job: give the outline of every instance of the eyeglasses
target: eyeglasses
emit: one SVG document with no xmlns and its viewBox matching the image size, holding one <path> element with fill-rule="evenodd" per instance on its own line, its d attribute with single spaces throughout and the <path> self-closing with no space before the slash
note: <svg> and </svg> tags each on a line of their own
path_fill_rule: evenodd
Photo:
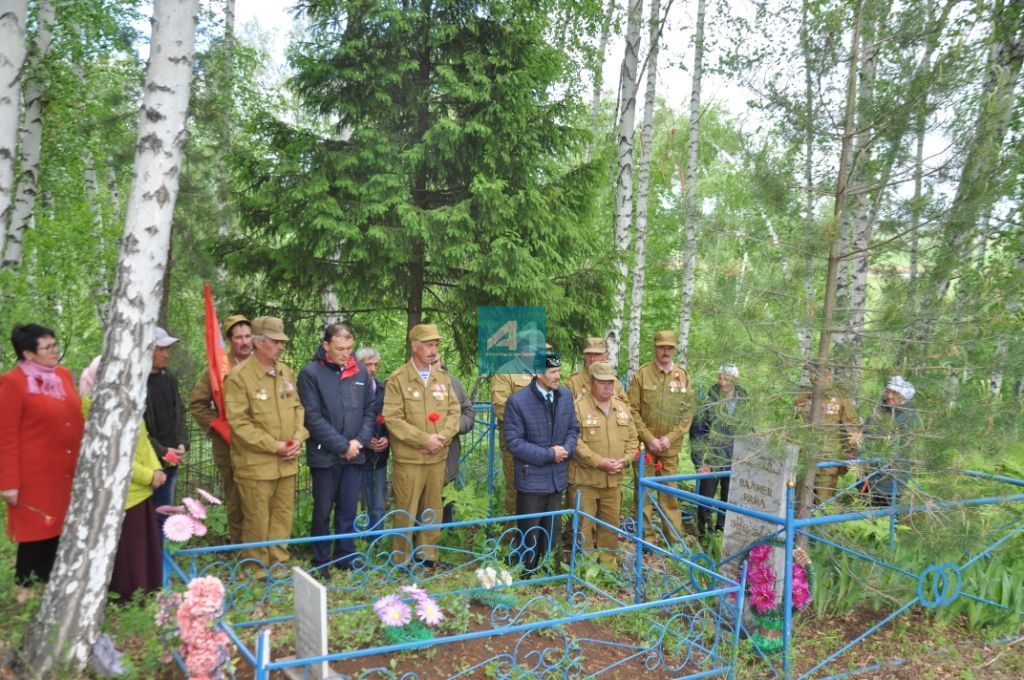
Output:
<svg viewBox="0 0 1024 680">
<path fill-rule="evenodd" d="M 49 345 L 38 347 L 35 351 L 36 354 L 47 352 L 59 352 L 60 347 L 59 343 L 55 342 Z"/>
</svg>

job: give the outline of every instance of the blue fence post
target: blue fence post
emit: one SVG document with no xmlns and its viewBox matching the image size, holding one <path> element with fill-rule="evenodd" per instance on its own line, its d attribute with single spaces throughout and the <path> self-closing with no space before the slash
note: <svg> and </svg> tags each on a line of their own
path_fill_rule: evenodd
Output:
<svg viewBox="0 0 1024 680">
<path fill-rule="evenodd" d="M 256 666 L 254 676 L 255 680 L 269 680 L 269 671 L 266 669 L 270 662 L 270 629 L 263 629 L 259 634 L 257 639 L 256 658 Z"/>
<path fill-rule="evenodd" d="M 574 512 L 571 524 L 571 532 L 569 573 L 567 581 L 567 599 L 571 601 L 573 591 L 575 576 L 576 557 L 578 550 L 577 542 L 578 538 L 579 528 L 580 498 L 580 491 L 577 490 L 573 502 Z"/>
<path fill-rule="evenodd" d="M 741 636 L 744 606 L 748 564 L 745 560 L 741 566 L 740 577 L 740 587 L 736 597 L 736 609 L 734 615 L 734 620 L 733 641 L 731 653 L 731 661 L 728 676 L 728 680 L 733 680 L 737 663 L 739 648 L 741 641 Z"/>
<path fill-rule="evenodd" d="M 493 499 L 494 491 L 494 482 L 493 480 L 495 471 L 494 456 L 496 433 L 496 419 L 494 411 L 493 402 L 491 402 L 488 421 L 488 465 L 487 490 L 489 498 Z"/>
<path fill-rule="evenodd" d="M 795 481 L 791 478 L 787 481 L 784 565 L 783 619 L 783 677 L 787 680 L 791 677 L 792 647 L 791 643 L 792 631 L 792 596 L 793 574 L 794 524 L 794 513 Z"/>
<path fill-rule="evenodd" d="M 644 488 L 643 484 L 645 460 L 645 447 L 641 442 L 636 469 L 635 492 L 637 509 L 635 548 L 634 571 L 635 603 L 640 604 L 643 598 L 643 547 L 641 543 L 644 536 Z"/>
</svg>

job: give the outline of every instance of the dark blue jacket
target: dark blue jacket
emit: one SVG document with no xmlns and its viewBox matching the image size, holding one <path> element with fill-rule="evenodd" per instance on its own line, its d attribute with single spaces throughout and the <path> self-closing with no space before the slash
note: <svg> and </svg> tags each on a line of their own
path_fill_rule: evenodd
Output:
<svg viewBox="0 0 1024 680">
<path fill-rule="evenodd" d="M 382 417 L 385 388 L 385 384 L 373 378 L 371 379 L 376 385 L 376 390 L 374 396 L 374 425 L 372 433 L 372 437 L 387 437 L 388 433 L 386 423 L 382 424 L 377 424 L 377 419 Z M 366 461 L 363 467 L 368 470 L 386 467 L 390 451 L 390 447 L 386 448 L 380 452 L 373 451 L 367 447 L 363 452 L 365 455 Z"/>
<path fill-rule="evenodd" d="M 529 386 L 513 394 L 506 403 L 504 419 L 504 430 L 507 447 L 515 458 L 514 473 L 516 490 L 523 493 L 548 494 L 560 492 L 566 488 L 568 463 L 575 453 L 580 427 L 574 408 L 572 393 L 565 387 L 561 387 L 555 392 L 553 414 L 539 392 L 534 379 Z M 562 445 L 569 453 L 569 457 L 561 463 L 555 463 L 552 448 L 556 445 Z"/>
<path fill-rule="evenodd" d="M 364 366 L 357 363 L 358 372 L 342 380 L 342 369 L 326 360 L 322 347 L 317 350 L 312 361 L 301 370 L 298 379 L 298 393 L 305 411 L 305 425 L 310 434 L 306 444 L 307 462 L 311 468 L 325 468 L 343 464 L 362 465 L 365 461 L 365 447 L 357 457 L 350 461 L 344 459 L 351 439 L 357 439 L 364 447 L 368 446 L 374 425 L 374 398 L 369 384 L 370 378 Z"/>
</svg>

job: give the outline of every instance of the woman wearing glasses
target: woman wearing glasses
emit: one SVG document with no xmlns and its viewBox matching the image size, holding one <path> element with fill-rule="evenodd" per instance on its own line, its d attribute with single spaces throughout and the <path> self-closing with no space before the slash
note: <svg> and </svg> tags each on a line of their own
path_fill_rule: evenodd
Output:
<svg viewBox="0 0 1024 680">
<path fill-rule="evenodd" d="M 68 505 L 84 427 L 81 405 L 69 371 L 59 365 L 59 347 L 52 330 L 37 324 L 14 326 L 11 338 L 18 361 L 14 368 L 0 377 L 0 495 L 7 504 L 7 528 L 9 538 L 18 543 L 15 574 L 19 600 L 24 600 L 30 593 L 25 588 L 34 580 L 46 583 L 52 569 Z"/>
</svg>

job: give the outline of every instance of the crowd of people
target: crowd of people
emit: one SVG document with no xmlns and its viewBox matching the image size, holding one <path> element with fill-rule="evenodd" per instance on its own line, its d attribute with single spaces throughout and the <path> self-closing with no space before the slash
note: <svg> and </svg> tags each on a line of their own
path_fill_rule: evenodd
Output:
<svg viewBox="0 0 1024 680">
<path fill-rule="evenodd" d="M 289 338 L 279 317 L 232 315 L 221 325 L 230 369 L 223 381 L 224 413 L 218 413 L 210 372 L 204 371 L 186 403 L 168 363 L 176 338 L 157 327 L 146 400 L 111 587 L 121 600 L 160 587 L 159 506 L 174 504 L 176 472 L 189 450 L 185 408 L 209 435 L 226 507 L 230 542 L 243 545 L 248 565 L 259 574 L 288 560 L 300 455 L 310 470 L 313 507 L 309 536 L 328 537 L 384 528 L 384 515 L 392 510 L 391 560 L 398 565 L 412 560 L 430 569 L 438 565 L 439 523 L 452 520 L 452 508 L 442 506 L 442 488 L 458 476 L 459 436 L 474 428 L 474 410 L 464 387 L 440 362 L 441 335 L 434 324 L 415 325 L 408 334 L 409 360 L 380 382 L 380 353 L 372 347 L 356 348 L 355 332 L 346 322 L 328 324 L 308 363 L 297 373 L 280 359 Z M 703 473 L 729 470 L 736 437 L 752 432 L 748 397 L 735 364 L 724 364 L 705 399 L 698 399 L 686 367 L 676 364 L 677 339 L 672 331 L 657 331 L 653 338 L 654 360 L 640 367 L 624 391 L 608 358 L 604 338 L 588 338 L 583 345 L 583 366 L 563 384 L 561 355 L 548 344 L 534 365 L 521 364 L 491 376 L 491 397 L 503 460 L 506 512 L 515 518 L 520 535 L 512 544 L 528 573 L 538 569 L 547 554 L 561 547 L 560 510 L 574 503 L 597 521 L 580 523 L 580 543 L 610 566 L 618 559 L 615 527 L 621 522 L 622 482 L 642 455 L 649 475 L 674 476 L 687 437 L 694 470 Z M 83 372 L 78 396 L 70 372 L 59 365 L 59 348 L 53 330 L 34 324 L 16 326 L 11 336 L 18 364 L 0 379 L 0 493 L 8 507 L 8 536 L 17 543 L 16 577 L 19 588 L 49 578 L 62 528 L 99 357 Z M 888 382 L 881 402 L 862 425 L 852 401 L 835 390 L 828 373 L 821 375 L 818 459 L 837 459 L 867 452 L 876 462 L 864 469 L 860 489 L 872 505 L 895 504 L 908 477 L 891 459 L 906 454 L 919 421 L 913 404 L 914 386 L 897 375 Z M 645 506 L 645 538 L 670 537 L 683 536 L 682 518 L 676 496 L 663 492 Z M 313 541 L 311 569 L 321 574 L 352 569 L 358 557 L 353 539 Z M 701 536 L 724 529 L 725 513 L 698 506 L 696 528 Z M 814 484 L 820 502 L 836 493 L 840 468 L 821 469 Z M 728 475 L 710 475 L 697 484 L 701 496 L 728 498 Z M 797 397 L 796 416 L 811 423 L 811 392 Z M 361 502 L 369 522 L 356 525 Z"/>
</svg>

